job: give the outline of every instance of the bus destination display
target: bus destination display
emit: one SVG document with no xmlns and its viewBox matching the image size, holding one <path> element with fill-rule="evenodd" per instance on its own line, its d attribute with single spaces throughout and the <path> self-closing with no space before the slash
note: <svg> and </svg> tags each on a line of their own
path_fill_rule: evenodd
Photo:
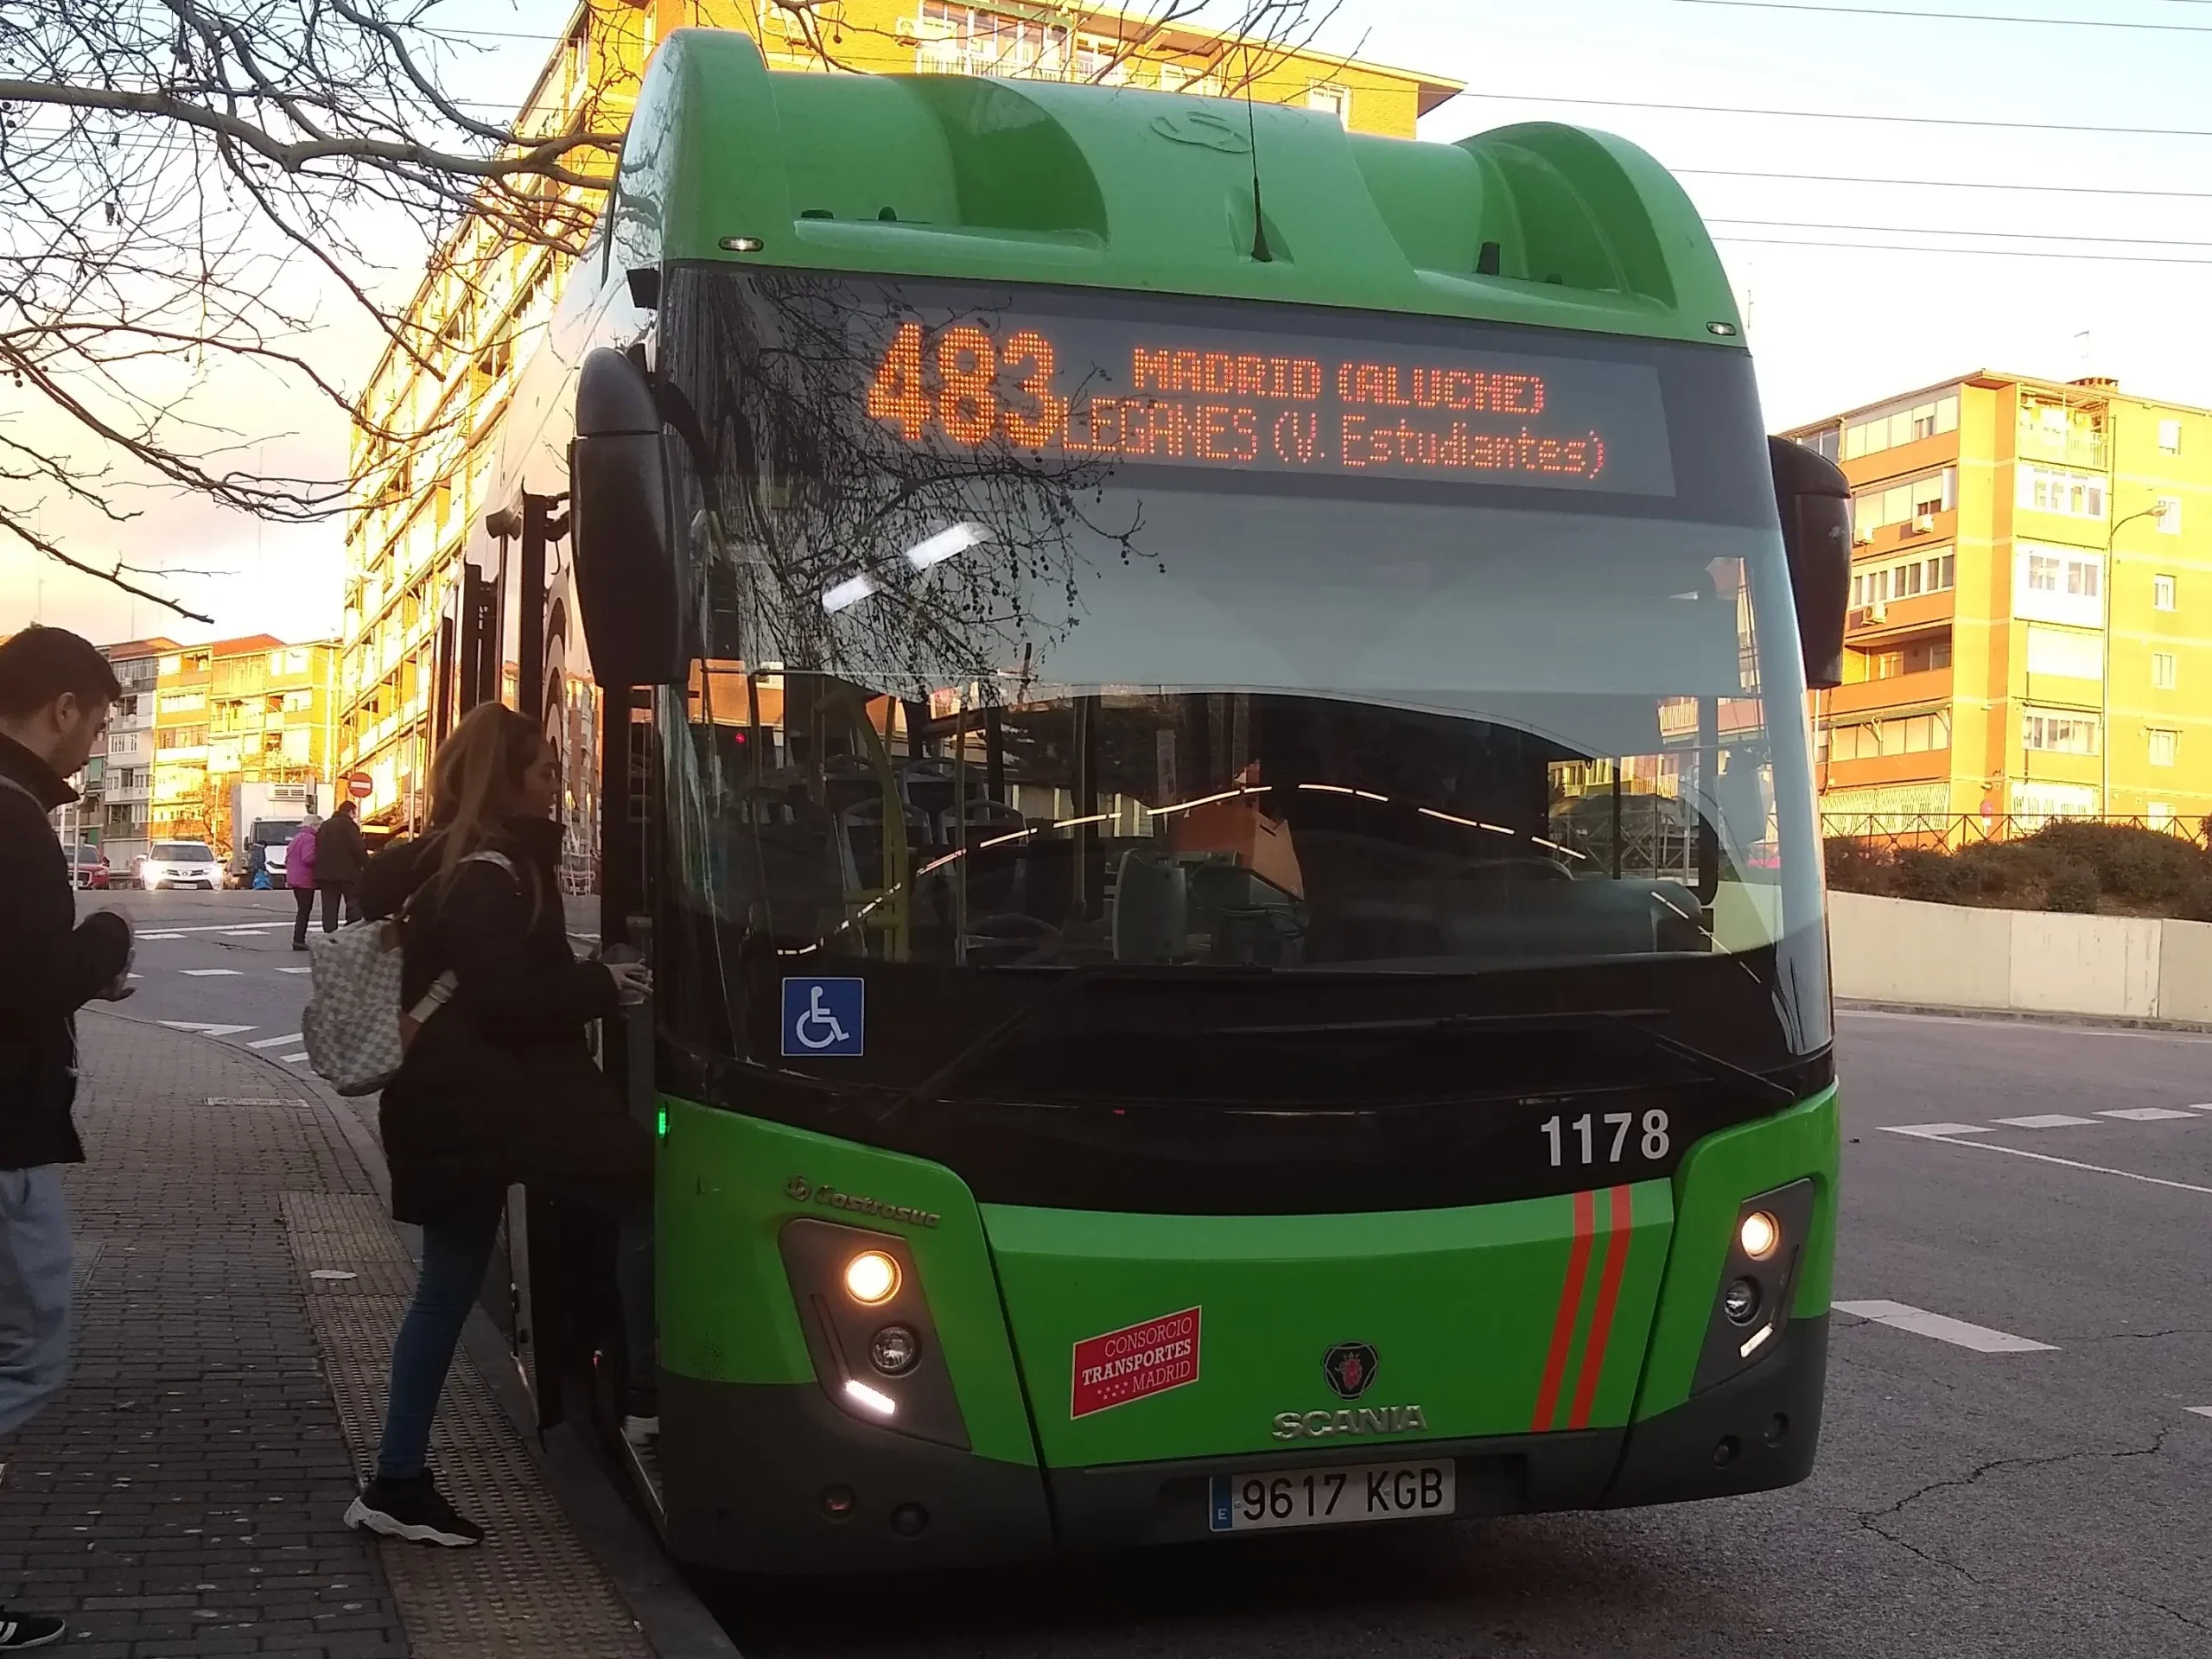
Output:
<svg viewBox="0 0 2212 1659">
<path fill-rule="evenodd" d="M 1404 478 L 1672 496 L 1674 483 L 1658 374 L 1648 365 L 1399 346 L 1318 337 L 1154 327 L 1103 319 L 1015 318 L 996 314 L 930 326 L 917 319 L 899 322 L 880 353 L 866 396 L 866 413 L 885 430 L 914 446 L 1237 471 Z"/>
</svg>

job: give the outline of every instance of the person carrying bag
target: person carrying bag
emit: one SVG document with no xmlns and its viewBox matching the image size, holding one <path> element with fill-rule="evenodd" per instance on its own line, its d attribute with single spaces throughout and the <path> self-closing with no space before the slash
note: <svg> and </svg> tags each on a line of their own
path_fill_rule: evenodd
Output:
<svg viewBox="0 0 2212 1659">
<path fill-rule="evenodd" d="M 398 918 L 399 985 L 379 1020 L 406 1011 L 398 1035 L 404 1056 L 383 1090 L 378 1122 L 391 1174 L 393 1217 L 423 1230 L 418 1284 L 394 1344 L 390 1397 L 373 1477 L 346 1512 L 346 1524 L 411 1541 L 451 1546 L 477 1544 L 485 1535 L 439 1493 L 425 1461 L 430 1426 L 459 1334 L 485 1279 L 511 1184 L 539 1188 L 592 1206 L 620 1224 L 617 1279 L 633 1376 L 652 1376 L 652 1239 L 653 1140 L 592 1058 L 588 1027 L 651 992 L 643 965 L 576 960 L 568 944 L 558 883 L 560 773 L 551 747 L 530 721 L 498 704 L 471 710 L 437 753 L 430 832 L 370 860 L 363 877 L 364 934 Z M 658 1430 L 650 1382 L 638 1382 L 626 1403 L 626 1433 Z M 327 951 L 355 931 L 348 928 L 318 949 Z"/>
</svg>

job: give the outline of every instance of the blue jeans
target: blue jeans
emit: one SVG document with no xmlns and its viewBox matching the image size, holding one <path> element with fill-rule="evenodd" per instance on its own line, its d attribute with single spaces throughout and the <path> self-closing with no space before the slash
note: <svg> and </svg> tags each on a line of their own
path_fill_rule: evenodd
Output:
<svg viewBox="0 0 2212 1659">
<path fill-rule="evenodd" d="M 428 1224 L 422 1229 L 422 1255 L 415 1294 L 395 1340 L 387 1408 L 377 1458 L 377 1474 L 379 1479 L 404 1480 L 420 1475 L 424 1468 L 431 1426 L 450 1363 L 467 1319 L 482 1286 L 498 1232 L 499 1213 L 496 1209 L 463 1222 Z M 635 1386 L 650 1387 L 654 1376 L 653 1231 L 649 1213 L 623 1221 L 618 1236 L 617 1281 Z"/>
<path fill-rule="evenodd" d="M 19 1429 L 63 1387 L 67 1376 L 72 1263 L 67 1210 L 58 1166 L 48 1165 L 23 1169 L 0 1169 L 0 1437 Z"/>
</svg>

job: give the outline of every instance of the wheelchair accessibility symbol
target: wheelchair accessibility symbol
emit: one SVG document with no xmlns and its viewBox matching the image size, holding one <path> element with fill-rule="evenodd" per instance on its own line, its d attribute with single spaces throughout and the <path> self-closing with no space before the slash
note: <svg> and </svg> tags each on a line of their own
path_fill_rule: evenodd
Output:
<svg viewBox="0 0 2212 1659">
<path fill-rule="evenodd" d="M 865 981 L 854 978 L 785 978 L 782 982 L 782 1055 L 787 1058 L 857 1058 L 864 1053 Z"/>
</svg>

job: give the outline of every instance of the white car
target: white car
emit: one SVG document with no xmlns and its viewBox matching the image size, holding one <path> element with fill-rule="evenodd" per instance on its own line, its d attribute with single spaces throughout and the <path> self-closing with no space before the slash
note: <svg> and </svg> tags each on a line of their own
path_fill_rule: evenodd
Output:
<svg viewBox="0 0 2212 1659">
<path fill-rule="evenodd" d="M 147 891 L 194 887 L 213 891 L 225 886 L 225 867 L 209 845 L 198 842 L 156 842 L 140 866 L 140 884 Z"/>
</svg>

